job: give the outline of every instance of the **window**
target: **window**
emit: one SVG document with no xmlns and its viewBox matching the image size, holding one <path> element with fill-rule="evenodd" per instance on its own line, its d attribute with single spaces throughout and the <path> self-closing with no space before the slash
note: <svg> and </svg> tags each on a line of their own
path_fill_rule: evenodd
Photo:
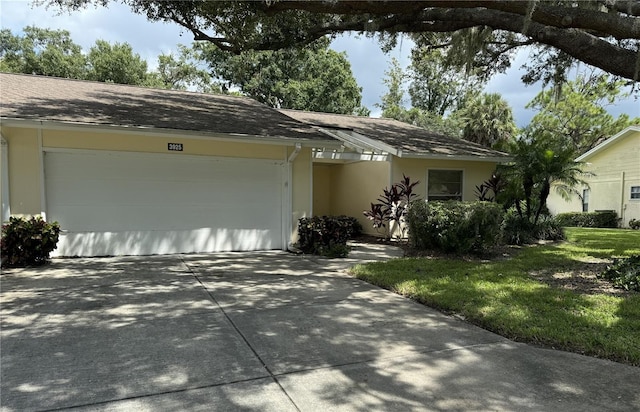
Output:
<svg viewBox="0 0 640 412">
<path fill-rule="evenodd" d="M 439 200 L 462 200 L 462 170 L 428 170 L 428 188 L 427 199 L 428 201 Z"/>
<path fill-rule="evenodd" d="M 630 199 L 633 199 L 640 200 L 640 186 L 631 186 Z"/>
<path fill-rule="evenodd" d="M 590 189 L 583 189 L 582 196 L 582 212 L 588 212 L 589 199 L 590 195 Z"/>
</svg>

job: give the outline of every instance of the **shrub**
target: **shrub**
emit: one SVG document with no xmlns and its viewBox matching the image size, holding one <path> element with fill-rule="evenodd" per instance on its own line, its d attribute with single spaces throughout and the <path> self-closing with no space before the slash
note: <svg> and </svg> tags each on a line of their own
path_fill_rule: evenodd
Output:
<svg viewBox="0 0 640 412">
<path fill-rule="evenodd" d="M 59 237 L 60 229 L 58 222 L 48 223 L 38 216 L 28 219 L 15 217 L 11 217 L 8 223 L 2 226 L 2 234 L 0 244 L 0 250 L 2 257 L 3 266 L 36 266 L 44 264 L 49 257 L 50 252 L 56 248 Z"/>
<path fill-rule="evenodd" d="M 520 245 L 530 243 L 534 241 L 536 237 L 535 236 L 534 224 L 526 217 L 520 216 L 514 208 L 511 208 L 505 213 L 501 228 L 503 240 L 506 244 L 515 245 Z"/>
<path fill-rule="evenodd" d="M 480 253 L 488 251 L 500 243 L 500 226 L 503 214 L 502 207 L 495 203 L 485 202 L 433 201 L 428 203 L 422 202 L 414 202 L 410 205 L 407 216 L 410 245 L 417 249 L 438 249 L 446 252 L 465 253 Z"/>
<path fill-rule="evenodd" d="M 564 226 L 579 227 L 605 228 L 617 228 L 619 220 L 615 211 L 601 211 L 599 212 L 571 212 L 558 214 L 556 217 L 560 225 Z"/>
<path fill-rule="evenodd" d="M 613 263 L 604 271 L 596 276 L 600 278 L 606 279 L 612 282 L 614 286 L 630 290 L 640 291 L 640 255 L 633 255 L 627 258 L 615 259 Z"/>
<path fill-rule="evenodd" d="M 373 222 L 373 227 L 377 229 L 386 228 L 386 237 L 390 238 L 392 234 L 392 226 L 395 222 L 400 238 L 404 238 L 404 230 L 405 232 L 404 222 L 409 204 L 419 196 L 413 192 L 415 187 L 420 181 L 412 182 L 410 178 L 403 174 L 403 179 L 398 183 L 392 184 L 391 189 L 383 188 L 383 193 L 378 199 L 378 203 L 371 203 L 371 208 L 362 212 L 366 217 Z"/>
<path fill-rule="evenodd" d="M 631 219 L 629 222 L 629 227 L 632 229 L 636 230 L 640 229 L 640 220 L 635 219 Z"/>
<path fill-rule="evenodd" d="M 348 239 L 358 235 L 362 232 L 362 226 L 355 218 L 344 216 L 325 216 L 319 217 L 315 217 L 299 219 L 298 232 L 299 237 L 298 246 L 304 253 L 316 254 L 329 257 L 345 257 L 349 254 L 349 249 L 346 243 Z"/>
<path fill-rule="evenodd" d="M 520 216 L 513 207 L 506 212 L 501 226 L 503 241 L 508 244 L 515 245 L 519 245 L 531 243 L 537 240 L 561 240 L 565 239 L 565 235 L 563 227 L 556 218 L 543 214 L 536 225 L 525 216 Z"/>
<path fill-rule="evenodd" d="M 560 240 L 564 240 L 565 238 L 564 228 L 557 219 L 551 216 L 543 216 L 538 222 L 534 229 L 535 238 L 542 240 L 550 240 L 555 241 Z"/>
</svg>

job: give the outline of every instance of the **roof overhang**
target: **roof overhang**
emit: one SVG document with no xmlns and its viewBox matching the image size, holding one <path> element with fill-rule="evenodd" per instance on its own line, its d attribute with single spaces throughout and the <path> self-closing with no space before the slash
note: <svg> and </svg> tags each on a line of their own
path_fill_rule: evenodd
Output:
<svg viewBox="0 0 640 412">
<path fill-rule="evenodd" d="M 343 149 L 344 145 L 341 141 L 333 139 L 321 140 L 293 138 L 285 136 L 263 136 L 228 133 L 216 133 L 204 131 L 158 128 L 143 126 L 124 126 L 103 124 L 81 123 L 50 120 L 41 120 L 14 118 L 0 117 L 0 126 L 57 130 L 66 130 L 111 133 L 131 134 L 138 135 L 164 137 L 169 135 L 186 137 L 196 139 L 239 142 L 244 143 L 289 146 L 294 146 L 298 144 L 305 147 L 332 149 Z"/>
<path fill-rule="evenodd" d="M 345 146 L 361 152 L 367 152 L 382 154 L 389 154 L 397 156 L 401 156 L 401 150 L 399 150 L 394 147 L 347 129 L 331 129 L 320 127 L 318 127 L 318 130 L 327 135 L 343 142 Z"/>
<path fill-rule="evenodd" d="M 509 156 L 486 156 L 464 155 L 442 154 L 433 154 L 411 153 L 404 153 L 402 157 L 405 158 L 424 159 L 443 160 L 471 161 L 499 163 L 511 162 L 513 158 Z"/>
<path fill-rule="evenodd" d="M 577 158 L 574 161 L 579 162 L 584 161 L 592 156 L 615 142 L 620 139 L 626 137 L 626 136 L 635 132 L 640 132 L 640 125 L 633 125 L 626 128 L 620 132 L 599 144 Z"/>
</svg>

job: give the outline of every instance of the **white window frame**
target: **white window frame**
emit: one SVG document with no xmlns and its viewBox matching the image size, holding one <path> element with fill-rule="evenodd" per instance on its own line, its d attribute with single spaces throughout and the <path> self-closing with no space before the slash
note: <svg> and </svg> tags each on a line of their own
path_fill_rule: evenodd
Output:
<svg viewBox="0 0 640 412">
<path fill-rule="evenodd" d="M 460 201 L 464 200 L 465 175 L 465 170 L 462 168 L 431 168 L 427 170 L 426 183 L 426 191 L 425 189 L 426 196 L 426 200 L 428 203 L 430 197 L 429 188 L 429 181 L 430 173 L 434 171 L 453 171 L 461 173 L 460 184 L 460 190 L 459 199 L 441 199 L 444 200 L 460 200 Z"/>
<path fill-rule="evenodd" d="M 634 185 L 630 187 L 630 200 L 635 201 L 640 201 L 640 186 L 636 185 Z M 634 195 L 637 195 L 637 197 L 634 197 Z M 636 189 L 636 191 L 633 190 Z"/>
<path fill-rule="evenodd" d="M 588 208 L 590 199 L 590 188 L 584 188 L 582 192 L 582 198 L 581 196 L 582 204 L 582 212 L 588 212 Z"/>
</svg>

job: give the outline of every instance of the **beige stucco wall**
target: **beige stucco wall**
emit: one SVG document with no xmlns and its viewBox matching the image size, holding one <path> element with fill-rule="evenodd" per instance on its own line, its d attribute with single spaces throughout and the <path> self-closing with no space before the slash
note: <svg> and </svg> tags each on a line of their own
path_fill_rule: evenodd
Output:
<svg viewBox="0 0 640 412">
<path fill-rule="evenodd" d="M 411 178 L 411 180 L 420 182 L 416 187 L 416 192 L 422 199 L 426 199 L 427 189 L 427 173 L 429 169 L 436 169 L 459 170 L 463 171 L 463 201 L 469 201 L 478 200 L 475 191 L 475 187 L 490 178 L 496 167 L 496 163 L 492 162 L 483 162 L 443 160 L 394 158 L 392 169 L 392 179 L 394 183 L 402 180 L 403 174 Z"/>
<path fill-rule="evenodd" d="M 360 162 L 336 164 L 316 163 L 313 168 L 313 183 L 314 207 L 313 212 L 314 216 L 329 215 L 345 215 L 357 218 L 363 226 L 366 233 L 376 233 L 367 219 L 363 216 L 363 211 L 370 208 L 370 203 L 375 202 L 384 187 L 389 185 L 389 173 L 390 169 L 389 162 L 373 162 L 364 161 Z"/>
<path fill-rule="evenodd" d="M 587 159 L 584 170 L 593 173 L 593 176 L 587 176 L 583 179 L 588 182 L 590 190 L 589 211 L 604 210 L 615 210 L 620 218 L 622 225 L 626 227 L 631 219 L 640 219 L 640 200 L 632 200 L 630 196 L 631 186 L 640 186 L 640 132 L 634 132 L 615 141 Z M 548 204 L 550 211 L 554 214 L 573 211 L 577 212 L 582 211 L 582 202 L 577 196 L 573 196 L 568 202 L 563 199 L 553 190 L 549 197 Z M 578 190 L 582 193 L 582 186 Z"/>
<path fill-rule="evenodd" d="M 42 211 L 41 187 L 42 165 L 39 147 L 39 138 L 37 129 L 12 128 L 3 126 L 1 130 L 3 136 L 7 142 L 8 146 L 9 184 L 9 193 L 11 214 L 17 216 L 39 215 Z"/>
<path fill-rule="evenodd" d="M 291 239 L 293 243 L 297 242 L 297 231 L 298 219 L 305 217 L 312 216 L 312 156 L 310 148 L 302 148 L 291 165 L 292 177 L 291 199 L 292 209 L 292 228 Z"/>
<path fill-rule="evenodd" d="M 313 213 L 315 216 L 330 215 L 332 214 L 331 207 L 331 203 L 333 195 L 331 188 L 331 172 L 336 165 L 323 163 L 315 163 L 313 166 Z"/>
<path fill-rule="evenodd" d="M 134 134 L 91 132 L 80 131 L 42 130 L 43 147 L 120 151 L 158 153 L 169 153 L 177 155 L 199 155 L 269 159 L 283 160 L 287 148 L 283 146 L 265 145 L 213 140 L 182 137 L 178 135 L 172 136 L 153 136 Z M 183 143 L 183 152 L 168 152 L 167 147 L 168 143 Z"/>
<path fill-rule="evenodd" d="M 314 215 L 345 215 L 355 217 L 362 223 L 365 233 L 374 234 L 381 234 L 371 227 L 371 222 L 364 217 L 363 211 L 370 209 L 370 203 L 376 203 L 384 188 L 400 181 L 404 173 L 414 181 L 420 182 L 416 187 L 416 192 L 422 199 L 426 199 L 427 181 L 427 170 L 432 169 L 448 169 L 463 170 L 463 200 L 475 200 L 475 186 L 480 184 L 489 178 L 495 169 L 496 164 L 492 162 L 481 162 L 419 159 L 394 158 L 389 162 L 360 162 L 341 164 L 332 164 L 318 163 L 314 164 Z"/>
</svg>

